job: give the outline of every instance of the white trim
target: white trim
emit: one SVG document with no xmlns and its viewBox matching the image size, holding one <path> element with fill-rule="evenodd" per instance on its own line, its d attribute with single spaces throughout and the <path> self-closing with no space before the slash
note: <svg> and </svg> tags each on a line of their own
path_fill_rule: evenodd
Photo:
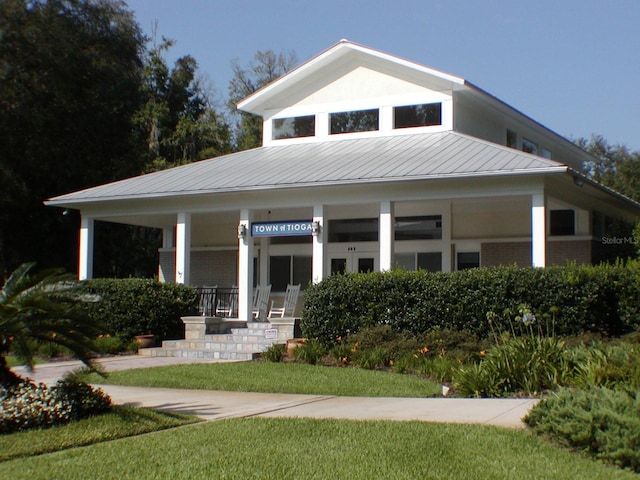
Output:
<svg viewBox="0 0 640 480">
<path fill-rule="evenodd" d="M 380 271 L 385 271 L 392 270 L 394 258 L 394 202 L 386 201 L 380 202 L 379 225 L 379 267 Z"/>
<path fill-rule="evenodd" d="M 533 267 L 546 267 L 546 197 L 544 192 L 531 195 L 532 202 L 531 213 L 531 227 L 532 257 L 531 261 Z"/>
<path fill-rule="evenodd" d="M 78 276 L 79 281 L 93 278 L 94 237 L 95 220 L 91 217 L 81 216 L 81 225 L 79 235 L 79 253 Z"/>
<path fill-rule="evenodd" d="M 240 215 L 239 224 L 246 226 L 246 233 L 243 238 L 238 238 L 238 318 L 242 320 L 247 320 L 251 319 L 253 280 L 253 269 L 254 247 L 253 237 L 251 237 L 251 231 L 252 211 L 245 208 L 240 211 Z"/>
<path fill-rule="evenodd" d="M 313 222 L 318 222 L 319 228 L 318 234 L 313 236 L 312 245 L 312 282 L 315 284 L 320 282 L 324 278 L 325 253 L 326 251 L 327 237 L 324 207 L 323 205 L 315 205 L 313 208 Z"/>
<path fill-rule="evenodd" d="M 175 283 L 188 285 L 190 282 L 190 264 L 191 242 L 191 213 L 181 212 L 177 215 L 176 234 Z"/>
</svg>

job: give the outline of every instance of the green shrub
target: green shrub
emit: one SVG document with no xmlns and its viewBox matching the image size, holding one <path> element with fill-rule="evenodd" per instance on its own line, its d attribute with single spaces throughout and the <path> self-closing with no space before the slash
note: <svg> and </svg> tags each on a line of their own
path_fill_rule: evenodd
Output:
<svg viewBox="0 0 640 480">
<path fill-rule="evenodd" d="M 325 347 L 321 343 L 314 339 L 311 339 L 306 341 L 294 350 L 294 356 L 296 360 L 313 365 L 317 364 L 327 352 Z"/>
<path fill-rule="evenodd" d="M 360 350 L 358 354 L 354 356 L 354 360 L 353 361 L 355 365 L 361 368 L 372 370 L 385 367 L 389 362 L 390 358 L 386 349 L 379 347 L 369 348 Z"/>
<path fill-rule="evenodd" d="M 179 317 L 197 313 L 197 292 L 193 287 L 169 283 L 162 283 L 149 279 L 132 279 L 98 279 L 88 280 L 84 285 L 84 289 L 101 297 L 101 301 L 83 306 L 87 314 L 92 318 L 106 325 L 109 331 L 104 333 L 119 336 L 126 345 L 135 335 L 154 334 L 159 340 L 184 338 L 184 326 Z"/>
<path fill-rule="evenodd" d="M 268 349 L 261 353 L 260 358 L 266 361 L 271 362 L 281 362 L 286 351 L 286 346 L 283 344 L 272 344 Z"/>
<path fill-rule="evenodd" d="M 103 354 L 116 354 L 125 351 L 129 350 L 127 342 L 124 342 L 118 335 L 103 334 L 94 340 L 94 349 L 96 353 Z"/>
<path fill-rule="evenodd" d="M 602 387 L 590 387 L 584 390 L 563 389 L 538 403 L 523 420 L 537 433 L 550 437 L 562 444 L 623 468 L 629 468 L 636 472 L 640 472 L 640 395 L 637 390 L 625 389 L 610 389 Z"/>
<path fill-rule="evenodd" d="M 574 351 L 575 358 L 573 362 L 576 366 L 572 381 L 573 386 L 585 388 L 591 386 L 601 386 L 611 388 L 623 386 L 640 390 L 640 345 L 625 342 L 615 345 L 593 345 L 589 347 L 577 347 Z"/>
<path fill-rule="evenodd" d="M 450 273 L 408 272 L 401 270 L 360 274 L 334 275 L 306 289 L 301 326 L 304 335 L 318 339 L 326 345 L 333 345 L 338 337 L 344 338 L 365 328 L 386 325 L 395 332 L 406 332 L 416 337 L 438 329 L 454 331 L 467 330 L 480 338 L 488 337 L 492 333 L 485 314 L 490 311 L 500 315 L 506 310 L 515 311 L 520 304 L 527 304 L 539 314 L 556 310 L 556 314 L 543 319 L 553 324 L 555 334 L 568 335 L 592 332 L 610 336 L 620 336 L 640 328 L 640 312 L 637 300 L 640 296 L 640 263 L 632 262 L 625 266 L 619 265 L 550 267 L 545 269 L 512 266 L 472 269 Z"/>
<path fill-rule="evenodd" d="M 466 396 L 487 397 L 512 395 L 516 393 L 523 393 L 527 395 L 535 395 L 568 383 L 573 367 L 570 354 L 562 341 L 554 337 L 524 336 L 514 338 L 493 347 L 487 351 L 486 356 L 478 365 L 468 365 L 460 367 L 454 375 L 454 385 L 457 391 Z"/>
</svg>

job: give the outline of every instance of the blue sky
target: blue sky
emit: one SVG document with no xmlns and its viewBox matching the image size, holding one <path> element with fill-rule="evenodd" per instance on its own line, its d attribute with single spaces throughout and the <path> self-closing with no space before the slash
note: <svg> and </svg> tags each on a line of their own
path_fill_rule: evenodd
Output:
<svg viewBox="0 0 640 480">
<path fill-rule="evenodd" d="M 640 0 L 529 0 L 395 0 L 391 1 L 339 0 L 125 0 L 145 33 L 151 34 L 153 22 L 158 21 L 158 34 L 177 41 L 167 58 L 171 62 L 181 55 L 190 54 L 198 61 L 201 73 L 207 77 L 221 99 L 226 96 L 233 58 L 246 66 L 257 50 L 294 51 L 300 64 L 344 38 L 464 78 L 564 136 L 572 138 L 601 134 L 612 144 L 621 143 L 633 150 L 640 150 Z"/>
</svg>

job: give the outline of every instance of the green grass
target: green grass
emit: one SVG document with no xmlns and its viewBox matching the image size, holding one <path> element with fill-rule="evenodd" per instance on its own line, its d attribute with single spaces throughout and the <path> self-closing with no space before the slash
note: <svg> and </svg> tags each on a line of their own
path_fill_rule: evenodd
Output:
<svg viewBox="0 0 640 480">
<path fill-rule="evenodd" d="M 331 395 L 346 396 L 427 397 L 441 395 L 441 385 L 415 376 L 398 374 L 354 368 L 339 368 L 290 363 L 248 362 L 234 363 L 190 364 L 112 372 L 106 379 L 97 376 L 89 378 L 91 382 L 154 387 L 235 391 Z"/>
<path fill-rule="evenodd" d="M 33 457 L 10 460 L 1 464 L 2 477 L 15 479 L 156 479 L 160 478 L 183 479 L 205 478 L 218 479 L 281 479 L 286 478 L 325 479 L 435 479 L 478 480 L 577 479 L 638 479 L 636 475 L 599 464 L 554 447 L 526 431 L 483 426 L 432 424 L 416 422 L 373 422 L 329 420 L 248 418 L 212 422 Z"/>
<path fill-rule="evenodd" d="M 36 429 L 4 435 L 0 435 L 0 461 L 21 457 L 36 455 L 112 440 L 175 427 L 201 421 L 196 417 L 125 406 L 115 406 L 111 412 L 47 429 Z"/>
<path fill-rule="evenodd" d="M 5 358 L 9 367 L 23 366 L 24 362 L 20 361 L 18 358 L 13 355 L 7 355 Z M 35 365 L 46 363 L 46 361 L 41 358 L 36 356 L 33 360 Z"/>
</svg>

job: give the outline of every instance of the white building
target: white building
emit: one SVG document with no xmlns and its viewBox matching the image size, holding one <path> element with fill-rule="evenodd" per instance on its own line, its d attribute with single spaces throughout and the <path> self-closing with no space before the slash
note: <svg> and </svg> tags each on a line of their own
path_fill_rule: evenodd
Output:
<svg viewBox="0 0 640 480">
<path fill-rule="evenodd" d="M 309 284 L 338 271 L 388 270 L 396 266 L 444 271 L 501 264 L 545 266 L 571 260 L 586 264 L 600 259 L 603 232 L 610 218 L 632 223 L 640 214 L 640 205 L 586 178 L 579 171 L 589 155 L 567 140 L 464 79 L 343 40 L 237 104 L 239 109 L 264 118 L 264 146 L 52 198 L 46 204 L 81 210 L 79 278 L 92 277 L 93 225 L 97 220 L 160 228 L 164 233 L 164 244 L 160 251 L 159 279 L 195 285 L 239 286 L 239 319 L 249 319 L 253 287 L 258 284 L 272 284 L 272 292 L 283 291 L 288 283 Z"/>
</svg>

